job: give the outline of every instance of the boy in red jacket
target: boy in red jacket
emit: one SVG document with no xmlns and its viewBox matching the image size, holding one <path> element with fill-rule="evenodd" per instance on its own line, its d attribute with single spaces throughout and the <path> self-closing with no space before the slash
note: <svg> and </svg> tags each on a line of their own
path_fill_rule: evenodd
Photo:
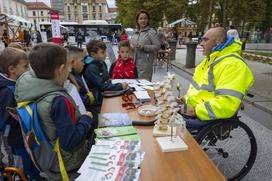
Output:
<svg viewBox="0 0 272 181">
<path fill-rule="evenodd" d="M 133 79 L 138 78 L 137 69 L 133 59 L 129 56 L 130 54 L 130 45 L 128 41 L 121 41 L 119 44 L 119 52 L 118 50 L 119 55 L 117 61 L 115 62 L 111 65 L 109 73 L 111 78 L 114 79 Z"/>
</svg>

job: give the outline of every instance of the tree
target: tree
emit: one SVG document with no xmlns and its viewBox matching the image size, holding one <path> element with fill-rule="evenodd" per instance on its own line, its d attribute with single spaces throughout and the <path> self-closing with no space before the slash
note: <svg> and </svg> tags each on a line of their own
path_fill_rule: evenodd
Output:
<svg viewBox="0 0 272 181">
<path fill-rule="evenodd" d="M 259 28 L 263 31 L 272 26 L 272 0 L 147 0 L 116 0 L 116 4 L 118 8 L 118 19 L 124 26 L 135 27 L 135 16 L 137 11 L 141 9 L 147 10 L 150 14 L 151 18 L 151 22 L 153 26 L 158 26 L 162 20 L 164 14 L 167 21 L 170 23 L 183 17 L 188 18 L 197 23 L 199 30 L 202 31 L 212 26 L 216 23 L 220 23 L 224 27 L 228 27 L 231 23 L 241 30 Z"/>
<path fill-rule="evenodd" d="M 116 3 L 116 4 L 118 8 L 118 13 L 117 20 L 121 22 L 124 26 L 131 27 L 135 27 L 136 23 L 135 22 L 135 18 L 137 11 L 141 10 L 142 9 L 146 10 L 150 15 L 150 22 L 154 25 L 158 25 L 161 20 L 163 16 L 162 12 L 161 14 L 161 9 L 163 2 L 159 0 L 146 1 L 144 0 L 128 0 L 130 1 L 122 0 L 117 0 Z"/>
</svg>

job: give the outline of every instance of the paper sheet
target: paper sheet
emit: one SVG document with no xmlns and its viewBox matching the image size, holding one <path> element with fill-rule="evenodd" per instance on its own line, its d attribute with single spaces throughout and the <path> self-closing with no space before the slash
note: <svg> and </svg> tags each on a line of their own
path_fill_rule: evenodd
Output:
<svg viewBox="0 0 272 181">
<path fill-rule="evenodd" d="M 86 109 L 84 104 L 77 90 L 77 89 L 74 84 L 73 84 L 69 82 L 67 82 L 64 87 L 68 90 L 67 91 L 71 97 L 72 97 L 76 104 L 81 114 L 86 113 Z"/>
<path fill-rule="evenodd" d="M 137 99 L 142 100 L 147 100 L 151 99 L 147 91 L 137 91 L 133 92 L 135 95 Z"/>
</svg>

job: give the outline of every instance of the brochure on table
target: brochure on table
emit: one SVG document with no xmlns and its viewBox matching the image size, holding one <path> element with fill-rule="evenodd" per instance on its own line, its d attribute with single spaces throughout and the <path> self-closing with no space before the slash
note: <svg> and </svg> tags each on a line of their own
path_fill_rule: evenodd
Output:
<svg viewBox="0 0 272 181">
<path fill-rule="evenodd" d="M 115 181 L 116 180 L 128 180 L 137 181 L 140 175 L 140 171 L 141 164 L 144 158 L 144 153 L 140 149 L 141 141 L 130 141 L 126 140 L 124 141 L 118 140 L 114 141 L 100 140 L 93 145 L 91 150 L 78 172 L 81 175 L 75 180 L 79 181 L 92 180 L 92 181 L 109 180 Z"/>
</svg>

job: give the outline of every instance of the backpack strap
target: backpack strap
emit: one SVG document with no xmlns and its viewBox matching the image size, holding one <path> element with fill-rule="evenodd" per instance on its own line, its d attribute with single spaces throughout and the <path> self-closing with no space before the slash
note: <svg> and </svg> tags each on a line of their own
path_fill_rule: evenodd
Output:
<svg viewBox="0 0 272 181">
<path fill-rule="evenodd" d="M 36 121 L 38 121 L 37 109 L 37 105 L 36 104 L 48 96 L 54 95 L 58 96 L 59 95 L 63 95 L 63 94 L 56 92 L 51 92 L 46 94 L 34 102 L 35 103 L 31 105 L 35 107 L 33 107 L 31 108 L 29 104 L 32 102 L 26 102 L 18 103 L 18 107 L 26 106 L 25 107 L 28 113 L 31 117 L 31 129 L 34 129 L 33 124 Z M 59 144 L 59 139 L 58 137 L 54 146 L 54 150 L 56 153 L 58 158 L 60 171 L 63 181 L 69 181 L 69 179 L 62 157 Z M 45 134 L 43 132 L 42 128 L 40 127 L 36 127 L 37 131 L 43 134 L 37 134 L 37 136 L 34 130 L 33 131 L 34 135 L 35 133 L 35 139 L 37 143 L 39 143 L 38 139 L 44 139 L 52 146 Z M 72 109 L 70 104 L 69 108 L 68 106 L 69 112 L 72 111 L 69 109 Z M 34 120 L 35 119 L 37 120 Z"/>
</svg>

